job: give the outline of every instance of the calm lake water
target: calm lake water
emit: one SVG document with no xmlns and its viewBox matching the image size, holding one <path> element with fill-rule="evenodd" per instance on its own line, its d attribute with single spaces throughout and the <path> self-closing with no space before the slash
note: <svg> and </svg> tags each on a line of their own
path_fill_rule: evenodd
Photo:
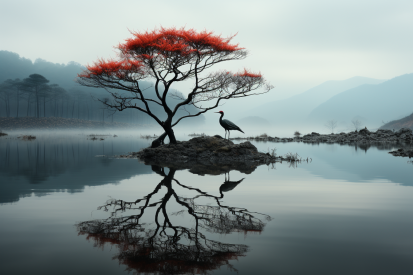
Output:
<svg viewBox="0 0 413 275">
<path fill-rule="evenodd" d="M 136 135 L 105 136 L 103 140 L 91 140 L 85 135 L 66 135 L 53 134 L 40 136 L 34 141 L 22 141 L 12 136 L 0 138 L 0 274 L 184 274 L 188 273 L 235 274 L 293 274 L 413 274 L 413 164 L 406 158 L 395 158 L 387 152 L 397 147 L 389 146 L 341 146 L 336 144 L 270 143 L 253 143 L 263 152 L 276 147 L 277 154 L 296 153 L 313 161 L 291 165 L 287 163 L 258 166 L 250 175 L 232 171 L 227 175 L 196 175 L 188 171 L 148 166 L 131 159 L 117 159 L 112 156 L 138 150 L 149 145 L 150 141 L 141 139 Z"/>
</svg>

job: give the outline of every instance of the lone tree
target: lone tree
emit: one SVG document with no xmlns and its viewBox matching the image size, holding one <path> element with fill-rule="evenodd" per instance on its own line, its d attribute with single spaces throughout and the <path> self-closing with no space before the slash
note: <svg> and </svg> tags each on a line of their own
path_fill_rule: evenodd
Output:
<svg viewBox="0 0 413 275">
<path fill-rule="evenodd" d="M 330 120 L 325 123 L 325 127 L 329 128 L 329 130 L 330 128 L 333 134 L 334 132 L 334 130 L 337 126 L 337 121 L 335 120 Z"/>
<path fill-rule="evenodd" d="M 260 73 L 253 73 L 245 69 L 237 73 L 232 73 L 228 71 L 206 72 L 209 68 L 216 64 L 226 61 L 244 59 L 247 55 L 247 51 L 236 44 L 229 44 L 234 36 L 225 38 L 206 31 L 198 32 L 192 29 L 163 28 L 149 32 L 132 32 L 133 37 L 125 40 L 124 44 L 119 44 L 117 48 L 120 52 L 117 60 L 108 60 L 100 59 L 92 65 L 86 66 L 86 70 L 78 75 L 78 83 L 89 87 L 104 88 L 112 97 L 111 101 L 102 102 L 108 107 L 121 111 L 132 108 L 145 113 L 151 117 L 163 128 L 171 143 L 176 143 L 176 139 L 172 128 L 178 124 L 182 119 L 197 116 L 219 106 L 221 101 L 231 99 L 266 93 L 273 87 L 267 83 Z M 185 97 L 172 91 L 172 85 L 187 80 L 193 80 L 192 88 Z M 153 80 L 154 94 L 147 95 L 142 81 L 142 80 Z M 197 111 L 193 113 L 188 112 L 183 115 L 175 117 L 179 109 L 184 109 L 190 105 L 195 106 Z M 165 120 L 155 115 L 152 110 L 156 105 L 161 106 L 166 114 Z M 167 95 L 179 100 L 177 104 L 173 106 L 167 104 Z M 138 105 L 139 101 L 143 103 Z"/>
<path fill-rule="evenodd" d="M 357 131 L 361 128 L 362 122 L 358 119 L 353 119 L 351 122 L 355 130 L 356 131 Z"/>
</svg>

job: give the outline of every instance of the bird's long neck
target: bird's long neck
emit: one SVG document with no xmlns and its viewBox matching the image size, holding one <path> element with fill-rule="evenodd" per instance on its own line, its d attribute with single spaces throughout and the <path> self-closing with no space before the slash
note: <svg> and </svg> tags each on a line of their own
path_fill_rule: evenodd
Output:
<svg viewBox="0 0 413 275">
<path fill-rule="evenodd" d="M 220 113 L 221 115 L 219 121 L 222 122 L 222 119 L 224 115 L 224 113 Z"/>
<path fill-rule="evenodd" d="M 224 196 L 224 195 L 221 188 L 219 190 L 221 196 L 220 197 L 221 200 Z"/>
</svg>

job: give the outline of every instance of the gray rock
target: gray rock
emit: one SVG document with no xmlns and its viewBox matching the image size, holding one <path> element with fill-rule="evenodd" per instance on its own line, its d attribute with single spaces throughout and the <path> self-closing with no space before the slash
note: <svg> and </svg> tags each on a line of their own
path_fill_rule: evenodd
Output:
<svg viewBox="0 0 413 275">
<path fill-rule="evenodd" d="M 378 134 L 383 135 L 390 135 L 394 134 L 393 131 L 384 129 L 379 129 L 375 132 Z"/>
<path fill-rule="evenodd" d="M 402 128 L 397 131 L 395 133 L 396 136 L 401 136 L 403 134 L 408 135 L 412 135 L 412 130 L 408 128 Z"/>
<path fill-rule="evenodd" d="M 370 134 L 371 132 L 366 128 L 359 130 L 359 134 L 364 135 L 365 136 Z"/>
</svg>

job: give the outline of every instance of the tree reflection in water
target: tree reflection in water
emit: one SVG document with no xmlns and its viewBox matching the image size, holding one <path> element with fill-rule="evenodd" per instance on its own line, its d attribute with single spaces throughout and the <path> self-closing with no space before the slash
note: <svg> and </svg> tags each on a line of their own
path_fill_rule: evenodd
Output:
<svg viewBox="0 0 413 275">
<path fill-rule="evenodd" d="M 222 205 L 220 199 L 224 196 L 222 192 L 230 191 L 244 179 L 232 183 L 228 178 L 220 188 L 221 197 L 214 196 L 195 188 L 184 185 L 174 178 L 175 170 L 171 169 L 167 174 L 163 168 L 152 166 L 153 170 L 165 178 L 155 187 L 154 191 L 142 198 L 132 202 L 112 199 L 99 208 L 112 213 L 108 219 L 82 222 L 76 225 L 79 233 L 94 241 L 96 246 L 103 247 L 106 242 L 117 245 L 119 252 L 115 257 L 123 264 L 128 265 L 128 271 L 133 271 L 137 273 L 174 274 L 186 274 L 191 273 L 204 274 L 226 264 L 231 270 L 237 271 L 228 261 L 244 255 L 248 250 L 248 246 L 239 244 L 228 244 L 209 239 L 198 230 L 202 228 L 210 232 L 224 234 L 232 232 L 261 232 L 264 228 L 265 222 L 255 216 L 261 216 L 268 222 L 271 218 L 267 215 L 251 212 L 246 209 Z M 167 202 L 175 200 L 184 209 L 170 215 L 177 215 L 187 213 L 194 218 L 194 224 L 192 228 L 182 225 L 174 225 L 167 212 Z M 172 187 L 173 182 L 181 187 L 195 191 L 198 194 L 194 197 L 180 197 Z M 155 208 L 154 226 L 141 220 L 144 214 L 150 208 Z M 217 205 L 197 205 L 196 200 L 202 197 L 212 199 Z M 154 195 L 158 193 L 163 186 L 167 188 L 166 194 L 159 200 L 154 200 Z M 126 211 L 138 211 L 135 215 L 119 216 Z"/>
</svg>

